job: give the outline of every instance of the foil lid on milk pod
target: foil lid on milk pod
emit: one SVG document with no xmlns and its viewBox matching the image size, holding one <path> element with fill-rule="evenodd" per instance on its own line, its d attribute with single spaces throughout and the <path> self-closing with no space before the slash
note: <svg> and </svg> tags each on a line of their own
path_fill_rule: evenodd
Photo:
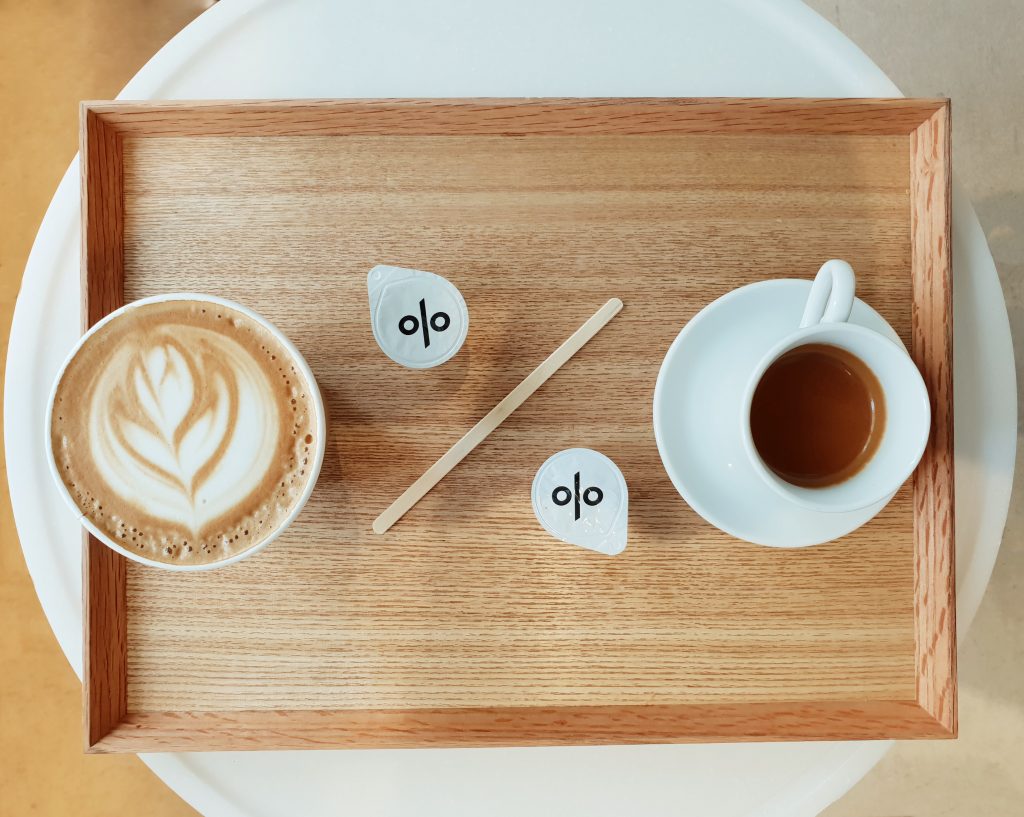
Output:
<svg viewBox="0 0 1024 817">
<path fill-rule="evenodd" d="M 377 264 L 368 274 L 369 301 L 373 334 L 382 351 L 395 362 L 408 368 L 421 369 L 437 366 L 447 361 L 459 351 L 467 337 L 469 318 L 466 303 L 458 289 L 444 277 L 425 271 Z"/>
<path fill-rule="evenodd" d="M 533 509 L 540 523 L 550 534 L 563 541 L 609 555 L 617 555 L 627 544 L 628 500 L 627 486 L 621 471 L 607 456 L 589 449 L 574 448 L 562 451 L 549 458 L 539 469 L 532 486 Z"/>
</svg>

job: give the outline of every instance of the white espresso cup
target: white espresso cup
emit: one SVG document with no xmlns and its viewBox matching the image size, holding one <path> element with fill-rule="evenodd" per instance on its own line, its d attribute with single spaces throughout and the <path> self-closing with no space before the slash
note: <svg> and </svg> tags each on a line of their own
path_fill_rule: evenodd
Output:
<svg viewBox="0 0 1024 817">
<path fill-rule="evenodd" d="M 843 260 L 829 260 L 821 267 L 812 285 L 799 327 L 768 350 L 754 370 L 745 388 L 741 415 L 743 444 L 754 469 L 768 486 L 783 499 L 808 509 L 825 512 L 847 512 L 862 509 L 891 497 L 913 472 L 923 454 L 930 432 L 931 410 L 929 397 L 921 374 L 905 349 L 877 332 L 848 322 L 854 304 L 855 280 L 853 269 Z M 755 390 L 769 367 L 784 354 L 805 344 L 827 344 L 845 350 L 860 359 L 876 377 L 881 387 L 885 403 L 885 426 L 875 452 L 859 471 L 841 482 L 828 486 L 808 488 L 789 483 L 774 473 L 761 458 L 755 445 L 751 429 L 750 416 Z"/>
<path fill-rule="evenodd" d="M 125 305 L 108 314 L 90 328 L 78 341 L 60 368 L 49 396 L 45 421 L 45 445 L 49 467 L 59 491 L 85 528 L 101 542 L 126 557 L 147 565 L 171 571 L 197 571 L 225 567 L 260 552 L 283 533 L 301 512 L 316 484 L 324 457 L 326 442 L 326 412 L 315 377 L 301 353 L 281 331 L 265 318 L 241 304 L 219 297 L 193 293 L 174 293 L 144 298 Z M 53 447 L 51 428 L 58 389 L 67 369 L 81 349 L 96 333 L 125 315 L 145 305 L 173 301 L 186 301 L 225 307 L 240 313 L 270 333 L 308 387 L 311 418 L 314 441 L 309 453 L 308 478 L 287 514 L 266 531 L 260 539 L 243 550 L 218 560 L 193 564 L 178 564 L 155 560 L 136 552 L 98 526 L 79 508 L 60 475 Z"/>
</svg>

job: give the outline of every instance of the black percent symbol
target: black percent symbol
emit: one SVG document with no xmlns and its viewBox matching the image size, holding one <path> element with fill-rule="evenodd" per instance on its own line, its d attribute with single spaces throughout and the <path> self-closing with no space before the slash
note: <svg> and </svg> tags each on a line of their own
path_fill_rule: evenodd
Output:
<svg viewBox="0 0 1024 817">
<path fill-rule="evenodd" d="M 603 491 L 595 486 L 585 488 L 581 495 L 580 472 L 576 472 L 574 476 L 574 486 L 572 491 L 566 486 L 557 486 L 552 493 L 552 501 L 559 506 L 564 506 L 574 499 L 574 521 L 580 519 L 581 511 L 581 501 L 589 506 L 597 506 L 603 499 Z"/>
<path fill-rule="evenodd" d="M 422 329 L 425 348 L 430 346 L 430 328 L 437 332 L 442 332 L 449 328 L 451 321 L 450 316 L 442 311 L 436 312 L 428 317 L 425 299 L 419 299 L 419 319 L 414 315 L 404 315 L 399 322 L 399 331 L 409 337 Z"/>
</svg>

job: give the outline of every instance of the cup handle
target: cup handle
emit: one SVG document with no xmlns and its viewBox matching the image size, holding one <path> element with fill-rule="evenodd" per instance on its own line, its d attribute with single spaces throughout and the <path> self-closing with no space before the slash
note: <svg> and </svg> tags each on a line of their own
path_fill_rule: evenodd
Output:
<svg viewBox="0 0 1024 817">
<path fill-rule="evenodd" d="M 852 310 L 855 294 L 855 274 L 850 264 L 842 260 L 833 259 L 824 263 L 815 276 L 800 323 L 800 329 L 820 323 L 839 323 L 848 321 Z"/>
</svg>

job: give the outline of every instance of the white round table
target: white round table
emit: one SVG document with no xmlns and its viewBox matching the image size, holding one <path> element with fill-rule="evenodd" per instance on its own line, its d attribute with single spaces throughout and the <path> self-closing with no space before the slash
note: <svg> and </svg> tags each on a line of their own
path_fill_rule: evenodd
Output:
<svg viewBox="0 0 1024 817">
<path fill-rule="evenodd" d="M 665 0 L 518 0 L 502 4 L 458 0 L 223 0 L 185 29 L 154 57 L 125 88 L 121 98 L 186 98 L 539 96 L 896 96 L 899 90 L 849 41 L 800 2 L 757 0 L 669 2 Z M 581 815 L 814 815 L 850 788 L 888 750 L 889 742 L 841 743 L 813 743 L 514 749 L 155 754 L 142 759 L 179 794 L 207 817 L 269 817 L 273 815 Z M 79 184 L 77 159 L 62 180 L 40 229 L 27 266 L 10 339 L 5 400 L 5 440 L 13 507 L 24 554 L 50 624 L 75 670 L 81 675 L 80 547 L 77 524 L 58 497 L 43 460 L 43 405 L 54 373 L 78 334 Z M 1016 392 L 1008 320 L 993 262 L 975 215 L 962 193 L 954 194 L 954 219 L 958 626 L 963 635 L 978 606 L 997 552 L 1008 508 L 1016 426 Z"/>
</svg>

